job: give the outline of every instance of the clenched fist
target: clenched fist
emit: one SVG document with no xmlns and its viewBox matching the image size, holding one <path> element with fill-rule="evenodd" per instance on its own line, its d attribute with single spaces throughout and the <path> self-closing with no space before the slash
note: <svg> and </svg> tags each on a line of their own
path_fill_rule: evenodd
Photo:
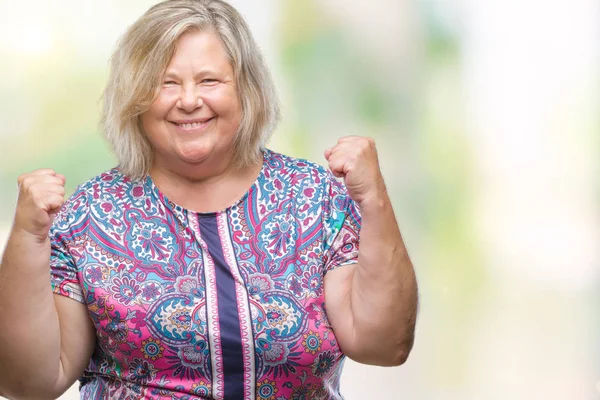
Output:
<svg viewBox="0 0 600 400">
<path fill-rule="evenodd" d="M 40 169 L 27 174 L 22 175 L 18 178 L 19 190 L 15 218 L 15 222 L 14 229 L 20 229 L 34 236 L 41 242 L 46 240 L 55 214 L 59 211 L 64 202 L 65 188 L 65 177 L 50 169 Z"/>
<path fill-rule="evenodd" d="M 334 175 L 343 179 L 349 195 L 359 205 L 368 199 L 375 199 L 385 192 L 385 187 L 379 164 L 375 143 L 372 138 L 357 136 L 347 136 L 339 139 L 336 145 L 330 148 L 325 151 L 325 157 L 329 164 L 330 169 Z"/>
</svg>

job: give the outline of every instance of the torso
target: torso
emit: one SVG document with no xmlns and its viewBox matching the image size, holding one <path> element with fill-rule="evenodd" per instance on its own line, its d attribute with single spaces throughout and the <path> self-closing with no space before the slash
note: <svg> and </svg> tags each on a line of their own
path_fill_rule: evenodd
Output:
<svg viewBox="0 0 600 400">
<path fill-rule="evenodd" d="M 169 201 L 150 180 L 131 182 L 114 169 L 85 184 L 69 202 L 61 218 L 68 218 L 65 231 L 57 230 L 62 239 L 70 243 L 69 251 L 75 260 L 83 297 L 97 330 L 97 348 L 82 381 L 81 398 L 288 399 L 338 399 L 341 368 L 344 359 L 326 315 L 323 282 L 325 270 L 332 261 L 327 254 L 332 228 L 339 225 L 346 198 L 328 173 L 316 165 L 267 151 L 259 177 L 244 197 L 231 207 L 217 213 L 199 213 L 186 210 Z M 345 235 L 358 235 L 359 217 L 354 215 L 355 232 L 346 228 Z M 358 250 L 351 246 L 346 249 L 349 260 Z M 335 211 L 330 215 L 324 212 L 329 204 Z M 71 283 L 63 283 L 63 290 L 72 290 Z"/>
</svg>

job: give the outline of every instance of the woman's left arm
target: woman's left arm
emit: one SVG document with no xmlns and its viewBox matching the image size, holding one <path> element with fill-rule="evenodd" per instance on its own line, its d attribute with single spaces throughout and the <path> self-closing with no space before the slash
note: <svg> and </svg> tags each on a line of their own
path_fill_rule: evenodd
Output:
<svg viewBox="0 0 600 400">
<path fill-rule="evenodd" d="M 343 177 L 349 196 L 358 204 L 362 220 L 359 243 L 358 263 L 329 271 L 325 276 L 325 297 L 327 314 L 341 349 L 350 358 L 361 363 L 385 366 L 395 366 L 405 362 L 413 345 L 417 310 L 417 285 L 414 270 L 401 236 L 379 166 L 375 142 L 370 138 L 350 136 L 340 139 L 334 148 L 326 150 L 325 155 L 334 176 Z"/>
</svg>

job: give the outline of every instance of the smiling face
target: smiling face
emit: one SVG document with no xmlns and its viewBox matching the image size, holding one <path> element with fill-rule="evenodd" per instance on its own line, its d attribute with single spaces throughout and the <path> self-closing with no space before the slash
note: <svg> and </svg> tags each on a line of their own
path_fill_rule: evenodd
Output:
<svg viewBox="0 0 600 400">
<path fill-rule="evenodd" d="M 211 169 L 221 171 L 231 164 L 233 156 L 231 152 L 232 144 L 240 123 L 242 114 L 232 67 L 229 63 L 225 49 L 219 37 L 213 31 L 188 31 L 178 39 L 175 53 L 166 69 L 157 99 L 141 117 L 142 126 L 154 152 L 154 162 L 151 169 L 181 173 L 192 167 L 202 166 L 204 175 Z"/>
</svg>

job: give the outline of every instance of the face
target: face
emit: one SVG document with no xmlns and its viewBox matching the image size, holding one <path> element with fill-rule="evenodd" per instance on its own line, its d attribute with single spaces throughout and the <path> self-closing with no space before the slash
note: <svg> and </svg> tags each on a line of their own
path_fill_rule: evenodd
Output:
<svg viewBox="0 0 600 400">
<path fill-rule="evenodd" d="M 241 119 L 241 109 L 235 84 L 233 71 L 220 38 L 213 31 L 191 31 L 181 36 L 177 42 L 176 51 L 165 72 L 157 99 L 141 117 L 142 126 L 154 151 L 154 161 L 153 170 L 167 169 L 176 171 L 194 166 L 200 166 L 223 168 L 224 163 L 229 163 L 231 158 L 230 150 Z"/>
</svg>

